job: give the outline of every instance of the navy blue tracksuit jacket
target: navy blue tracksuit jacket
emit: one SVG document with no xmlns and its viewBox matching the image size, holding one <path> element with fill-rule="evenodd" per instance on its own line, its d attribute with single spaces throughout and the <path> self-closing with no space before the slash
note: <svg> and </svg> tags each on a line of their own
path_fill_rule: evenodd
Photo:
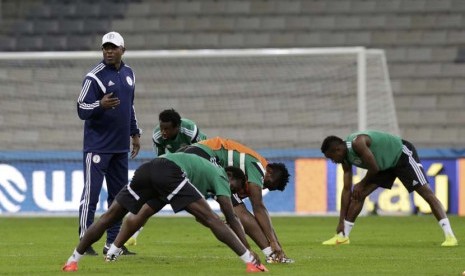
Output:
<svg viewBox="0 0 465 276">
<path fill-rule="evenodd" d="M 79 210 L 79 234 L 81 239 L 87 229 L 93 222 L 101 189 L 105 178 L 108 192 L 107 205 L 111 205 L 116 195 L 128 182 L 128 153 L 130 149 L 130 136 L 142 133 L 138 127 L 134 108 L 135 76 L 131 68 L 122 62 L 119 69 L 102 61 L 85 76 L 77 103 L 78 117 L 85 121 L 84 126 L 83 149 L 84 184 Z M 107 92 L 120 99 L 120 105 L 112 109 L 103 109 L 100 105 L 100 101 Z M 112 243 L 119 231 L 121 221 L 107 230 L 107 243 Z"/>
</svg>

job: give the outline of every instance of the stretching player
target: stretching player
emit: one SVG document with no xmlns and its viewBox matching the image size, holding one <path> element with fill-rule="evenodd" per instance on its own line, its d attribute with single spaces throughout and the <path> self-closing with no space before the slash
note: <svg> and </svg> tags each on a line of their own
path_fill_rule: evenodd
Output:
<svg viewBox="0 0 465 276">
<path fill-rule="evenodd" d="M 280 163 L 268 163 L 263 157 L 253 150 L 235 141 L 218 137 L 212 139 L 208 139 L 179 150 L 181 151 L 199 156 L 223 167 L 232 166 L 239 168 L 244 171 L 247 177 L 247 183 L 243 186 L 231 186 L 231 189 L 234 194 L 231 199 L 233 203 L 235 212 L 239 217 L 246 233 L 249 235 L 260 248 L 265 255 L 267 263 L 292 263 L 294 261 L 286 256 L 284 252 L 273 228 L 269 214 L 262 200 L 262 189 L 267 188 L 272 191 L 275 190 L 284 190 L 289 178 L 289 174 L 285 166 Z M 251 214 L 247 209 L 241 198 L 249 197 L 255 214 Z M 155 213 L 144 206 L 139 215 L 144 215 L 146 220 Z"/>
<path fill-rule="evenodd" d="M 231 166 L 237 167 L 244 171 L 247 177 L 246 187 L 241 190 L 236 190 L 232 198 L 235 213 L 239 216 L 246 232 L 260 248 L 265 255 L 267 262 L 290 263 L 295 262 L 286 256 L 275 232 L 268 211 L 263 202 L 262 193 L 262 189 L 266 188 L 271 191 L 278 190 L 283 191 L 289 179 L 289 174 L 286 167 L 281 163 L 268 163 L 265 158 L 252 149 L 236 141 L 220 137 L 216 137 L 202 141 L 182 150 L 187 153 L 193 153 L 217 163 L 222 167 Z M 252 206 L 253 214 L 248 210 L 242 200 L 248 196 Z"/>
<path fill-rule="evenodd" d="M 92 225 L 81 239 L 78 245 L 62 269 L 64 271 L 77 271 L 79 261 L 87 248 L 101 237 L 108 226 L 123 218 L 129 211 L 137 215 L 126 219 L 117 239 L 121 243 L 111 244 L 106 256 L 106 261 L 114 261 L 122 252 L 122 244 L 127 239 L 142 225 L 146 222 L 146 216 L 140 216 L 142 212 L 141 207 L 147 208 L 153 213 L 160 211 L 168 202 L 176 213 L 184 209 L 194 216 L 201 223 L 210 229 L 218 240 L 228 245 L 246 264 L 246 272 L 262 272 L 267 270 L 261 263 L 256 253 L 251 251 L 241 224 L 235 215 L 230 198 L 231 196 L 228 180 L 235 185 L 243 185 L 245 178 L 244 174 L 236 168 L 227 168 L 228 174 L 221 168 L 216 166 L 204 159 L 194 155 L 182 153 L 175 153 L 162 156 L 142 165 L 137 169 L 131 182 L 120 191 L 115 200 L 106 213 L 101 216 L 99 220 Z M 204 197 L 208 195 L 214 195 L 221 208 L 228 225 L 225 224 L 217 214 L 212 211 Z"/>
<path fill-rule="evenodd" d="M 195 122 L 192 121 L 186 118 L 182 118 L 174 109 L 168 109 L 163 111 L 159 115 L 159 124 L 154 129 L 152 137 L 154 151 L 157 156 L 161 155 L 167 152 L 176 152 L 179 148 L 207 139 L 206 135 L 200 131 Z"/>
<path fill-rule="evenodd" d="M 363 131 L 351 134 L 344 140 L 335 136 L 328 136 L 322 143 L 321 150 L 323 154 L 334 162 L 341 164 L 344 172 L 344 184 L 341 197 L 341 207 L 339 221 L 336 231 L 336 235 L 322 244 L 327 245 L 350 244 L 349 235 L 357 217 L 362 209 L 366 197 L 379 187 L 390 189 L 397 176 L 410 193 L 416 191 L 429 205 L 444 232 L 445 240 L 441 246 L 457 246 L 458 243 L 442 205 L 429 186 L 426 177 L 415 148 L 410 142 L 403 140 L 399 137 L 384 132 L 374 131 Z M 368 170 L 365 176 L 357 185 L 352 186 L 352 165 Z"/>
<path fill-rule="evenodd" d="M 181 147 L 206 139 L 206 135 L 202 133 L 194 122 L 188 119 L 182 117 L 173 109 L 169 109 L 162 111 L 159 115 L 159 124 L 154 129 L 152 138 L 154 151 L 157 156 L 159 156 L 168 152 L 176 152 Z M 126 243 L 125 246 L 137 245 L 137 239 L 143 228 L 142 226 Z"/>
</svg>

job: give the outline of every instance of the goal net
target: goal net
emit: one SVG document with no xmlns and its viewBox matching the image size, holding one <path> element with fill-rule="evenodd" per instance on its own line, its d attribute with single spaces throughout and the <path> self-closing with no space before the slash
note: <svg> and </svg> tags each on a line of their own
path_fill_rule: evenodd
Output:
<svg viewBox="0 0 465 276">
<path fill-rule="evenodd" d="M 322 140 L 329 135 L 344 136 L 353 131 L 364 129 L 376 129 L 399 133 L 384 51 L 358 48 L 302 49 L 269 49 L 162 51 L 128 51 L 123 58 L 134 70 L 136 75 L 136 92 L 135 105 L 138 121 L 145 133 L 141 137 L 142 151 L 129 165 L 128 180 L 140 163 L 154 156 L 151 147 L 151 133 L 158 120 L 158 115 L 163 109 L 174 108 L 183 116 L 192 120 L 210 137 L 221 136 L 237 140 L 257 150 L 275 149 L 282 154 L 270 158 L 294 166 L 293 158 L 296 152 L 305 158 L 306 149 L 319 149 Z M 1 87 L 0 118 L 0 212 L 77 211 L 83 186 L 82 153 L 83 122 L 77 117 L 76 104 L 83 78 L 102 58 L 100 52 L 58 52 L 14 53 L 0 53 L 0 83 Z M 272 211 L 294 211 L 293 189 L 286 189 L 283 194 L 269 195 L 266 199 L 276 202 L 269 205 Z M 97 208 L 97 212 L 105 210 L 105 196 Z"/>
<path fill-rule="evenodd" d="M 384 52 L 360 47 L 347 48 L 297 49 L 259 49 L 225 50 L 128 51 L 123 57 L 124 61 L 134 69 L 136 76 L 136 92 L 135 107 L 139 122 L 145 133 L 142 141 L 144 150 L 150 150 L 151 133 L 161 111 L 168 108 L 174 108 L 183 116 L 196 122 L 202 131 L 209 136 L 222 136 L 238 140 L 256 149 L 278 149 L 319 148 L 322 140 L 328 135 L 344 136 L 359 129 L 375 129 L 398 133 L 398 127 L 395 109 Z M 0 80 L 2 99 L 0 103 L 0 144 L 2 150 L 82 150 L 82 121 L 78 119 L 76 112 L 76 102 L 84 75 L 101 59 L 101 52 L 44 52 L 40 53 L 0 53 Z"/>
</svg>

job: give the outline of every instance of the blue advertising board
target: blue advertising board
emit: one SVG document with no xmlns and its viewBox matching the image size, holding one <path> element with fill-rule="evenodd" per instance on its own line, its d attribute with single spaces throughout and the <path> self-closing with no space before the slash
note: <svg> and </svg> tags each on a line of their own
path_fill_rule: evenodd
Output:
<svg viewBox="0 0 465 276">
<path fill-rule="evenodd" d="M 0 214 L 77 214 L 83 185 L 82 158 L 82 152 L 42 152 L 38 153 L 16 152 L 12 151 L 7 153 L 0 152 Z M 322 158 L 307 158 L 295 157 L 284 154 L 285 158 L 276 155 L 268 159 L 272 162 L 281 162 L 285 164 L 290 174 L 289 182 L 284 191 L 263 191 L 263 200 L 269 211 L 273 213 L 318 214 L 335 213 L 339 211 L 340 193 L 342 186 L 342 168 Z M 461 158 L 427 158 L 422 160 L 431 187 L 449 213 L 454 214 L 463 214 L 465 210 L 465 204 L 460 204 L 460 198 L 464 193 L 463 182 L 465 172 L 459 169 L 459 164 L 465 164 Z M 365 204 L 368 211 L 372 210 L 375 205 L 382 211 L 387 213 L 396 212 L 411 213 L 416 207 L 419 212 L 430 212 L 429 207 L 424 200 L 415 193 L 409 194 L 397 179 L 391 190 L 379 189 L 372 194 Z M 152 153 L 142 153 L 141 156 L 129 162 L 128 183 L 136 168 L 151 158 Z M 106 209 L 106 188 L 104 184 L 100 197 L 97 213 L 103 213 Z M 362 171 L 354 170 L 354 184 L 364 175 Z M 218 212 L 219 208 L 215 201 L 209 200 L 210 206 Z M 167 207 L 161 212 L 172 213 L 171 208 Z M 245 200 L 246 205 L 252 210 L 249 201 Z"/>
</svg>

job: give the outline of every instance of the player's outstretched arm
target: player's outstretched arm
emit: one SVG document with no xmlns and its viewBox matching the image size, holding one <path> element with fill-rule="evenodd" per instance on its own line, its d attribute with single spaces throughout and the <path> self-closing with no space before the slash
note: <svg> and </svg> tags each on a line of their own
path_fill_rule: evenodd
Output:
<svg viewBox="0 0 465 276">
<path fill-rule="evenodd" d="M 270 245 L 274 253 L 278 256 L 284 256 L 284 253 L 281 247 L 272 225 L 271 219 L 267 210 L 263 202 L 262 193 L 262 188 L 255 184 L 251 183 L 249 186 L 249 198 L 252 205 L 254 215 L 257 221 L 270 243 Z"/>
<path fill-rule="evenodd" d="M 343 177 L 343 184 L 344 182 L 343 188 L 341 192 L 341 206 L 338 227 L 337 225 L 336 232 L 337 233 L 344 232 L 344 219 L 346 218 L 349 207 L 350 202 L 352 193 L 352 166 L 344 163 L 342 166 L 344 172 Z"/>
<path fill-rule="evenodd" d="M 244 228 L 245 233 L 258 245 L 261 250 L 270 246 L 269 241 L 266 236 L 263 232 L 254 215 L 249 212 L 243 203 L 234 206 L 234 211 L 240 220 Z"/>
<path fill-rule="evenodd" d="M 235 233 L 244 245 L 246 248 L 250 250 L 250 246 L 246 238 L 243 226 L 242 225 L 237 217 L 234 212 L 234 211 L 230 197 L 224 196 L 217 196 L 217 202 L 219 203 L 221 210 L 225 217 L 227 223 L 230 227 Z"/>
</svg>

